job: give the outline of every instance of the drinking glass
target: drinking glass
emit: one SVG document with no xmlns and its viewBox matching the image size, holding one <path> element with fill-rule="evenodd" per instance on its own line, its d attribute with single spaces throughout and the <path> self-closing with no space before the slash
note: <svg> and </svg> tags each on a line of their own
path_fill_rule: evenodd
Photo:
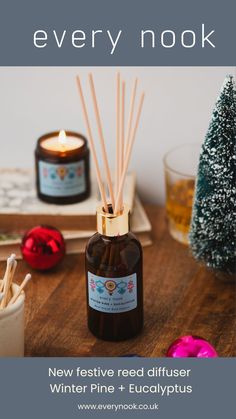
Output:
<svg viewBox="0 0 236 419">
<path fill-rule="evenodd" d="M 187 144 L 176 147 L 165 154 L 164 159 L 164 165 L 166 189 L 166 208 L 169 232 L 172 237 L 181 243 L 188 244 L 188 237 L 191 219 L 192 208 L 197 170 L 200 151 L 200 144 L 194 144 Z"/>
</svg>

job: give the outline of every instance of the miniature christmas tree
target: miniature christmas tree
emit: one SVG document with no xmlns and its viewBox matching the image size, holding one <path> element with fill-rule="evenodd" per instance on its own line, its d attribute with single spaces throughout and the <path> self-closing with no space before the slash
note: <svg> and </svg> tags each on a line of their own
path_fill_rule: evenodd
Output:
<svg viewBox="0 0 236 419">
<path fill-rule="evenodd" d="M 195 199 L 193 207 L 192 219 L 189 238 L 193 255 L 199 261 L 204 263 L 209 267 L 230 274 L 235 274 L 236 266 L 236 168 L 235 164 L 236 160 L 236 94 L 235 83 L 232 76 L 228 76 L 225 81 L 213 112 L 212 119 L 204 142 L 201 149 L 196 186 Z"/>
</svg>

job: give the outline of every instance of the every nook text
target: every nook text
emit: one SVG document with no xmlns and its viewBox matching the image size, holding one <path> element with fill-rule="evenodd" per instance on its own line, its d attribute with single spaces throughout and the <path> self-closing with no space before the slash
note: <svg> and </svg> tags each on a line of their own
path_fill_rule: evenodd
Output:
<svg viewBox="0 0 236 419">
<path fill-rule="evenodd" d="M 40 49 L 48 48 L 46 47 L 61 49 L 72 47 L 78 50 L 84 48 L 99 48 L 103 47 L 109 55 L 114 55 L 119 48 L 122 48 L 122 43 L 125 43 L 127 40 L 125 31 L 121 29 L 118 30 L 104 29 L 99 28 L 86 31 L 80 29 L 72 30 L 65 29 L 61 30 L 54 29 L 50 30 L 46 30 L 43 28 L 38 28 L 33 34 L 33 43 L 35 48 Z M 177 31 L 170 28 L 164 30 L 160 30 L 151 28 L 142 28 L 137 34 L 137 45 L 133 45 L 142 49 L 151 49 L 155 50 L 161 48 L 169 49 L 179 46 L 186 49 L 197 48 L 203 49 L 216 47 L 214 38 L 215 30 L 207 27 L 203 22 L 198 28 L 194 30 L 187 28 L 181 31 Z"/>
</svg>

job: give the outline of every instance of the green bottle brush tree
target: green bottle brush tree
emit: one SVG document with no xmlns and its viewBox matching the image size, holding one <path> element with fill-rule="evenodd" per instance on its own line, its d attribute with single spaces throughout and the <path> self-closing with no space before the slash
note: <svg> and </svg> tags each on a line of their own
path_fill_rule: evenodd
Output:
<svg viewBox="0 0 236 419">
<path fill-rule="evenodd" d="M 234 276 L 236 272 L 236 161 L 236 93 L 235 82 L 233 76 L 227 76 L 214 109 L 211 122 L 201 150 L 196 183 L 196 187 L 190 232 L 190 244 L 193 255 L 197 260 L 203 263 L 208 267 L 223 273 L 229 276 Z"/>
</svg>

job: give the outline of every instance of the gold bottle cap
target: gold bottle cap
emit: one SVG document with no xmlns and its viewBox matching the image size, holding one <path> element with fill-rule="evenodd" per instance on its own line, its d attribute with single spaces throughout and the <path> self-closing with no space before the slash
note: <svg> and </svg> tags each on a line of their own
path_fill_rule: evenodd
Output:
<svg viewBox="0 0 236 419">
<path fill-rule="evenodd" d="M 123 209 L 119 213 L 115 214 L 105 212 L 102 206 L 97 207 L 97 231 L 102 235 L 111 237 L 120 236 L 128 233 L 130 229 L 130 210 L 128 206 L 124 203 Z"/>
</svg>

